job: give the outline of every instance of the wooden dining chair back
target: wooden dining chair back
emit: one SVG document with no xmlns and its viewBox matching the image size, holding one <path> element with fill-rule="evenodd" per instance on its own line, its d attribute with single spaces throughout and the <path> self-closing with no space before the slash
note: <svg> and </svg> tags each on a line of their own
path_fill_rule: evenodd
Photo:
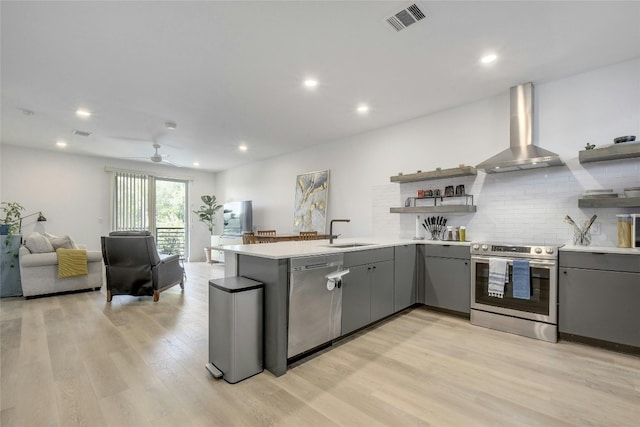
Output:
<svg viewBox="0 0 640 427">
<path fill-rule="evenodd" d="M 300 231 L 300 234 L 299 239 L 302 240 L 317 240 L 318 236 L 318 232 L 316 231 Z"/>
<path fill-rule="evenodd" d="M 242 236 L 243 242 L 243 244 L 253 244 L 257 243 L 257 240 L 253 232 L 244 232 Z"/>
<path fill-rule="evenodd" d="M 258 235 L 256 236 L 276 236 L 276 230 L 258 230 L 256 234 Z"/>
</svg>

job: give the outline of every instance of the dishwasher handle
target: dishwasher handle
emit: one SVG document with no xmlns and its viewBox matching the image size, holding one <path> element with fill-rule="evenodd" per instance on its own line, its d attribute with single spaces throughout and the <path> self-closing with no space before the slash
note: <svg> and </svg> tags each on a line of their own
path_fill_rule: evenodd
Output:
<svg viewBox="0 0 640 427">
<path fill-rule="evenodd" d="M 291 268 L 291 272 L 297 272 L 301 271 L 314 270 L 331 267 L 342 267 L 342 262 L 323 262 L 314 264 L 309 264 L 293 267 Z"/>
</svg>

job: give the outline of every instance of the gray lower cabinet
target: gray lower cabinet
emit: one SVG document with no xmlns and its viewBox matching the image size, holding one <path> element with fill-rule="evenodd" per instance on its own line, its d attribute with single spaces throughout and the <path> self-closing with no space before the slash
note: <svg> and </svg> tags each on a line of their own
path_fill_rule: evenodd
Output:
<svg viewBox="0 0 640 427">
<path fill-rule="evenodd" d="M 342 287 L 342 335 L 347 334 L 361 328 L 394 312 L 394 286 L 393 259 L 394 253 L 393 248 L 376 249 L 345 253 L 344 262 L 344 267 L 350 269 L 350 273 L 343 278 Z"/>
<path fill-rule="evenodd" d="M 394 248 L 394 311 L 397 312 L 416 304 L 417 290 L 416 257 L 416 245 L 402 245 Z"/>
<path fill-rule="evenodd" d="M 388 260 L 374 263 L 369 271 L 371 282 L 371 323 L 394 313 L 394 265 L 393 260 Z"/>
<path fill-rule="evenodd" d="M 559 295 L 559 316 L 558 327 L 560 333 L 605 341 L 612 343 L 640 347 L 640 255 L 568 252 L 560 251 Z"/>
<path fill-rule="evenodd" d="M 343 278 L 342 285 L 342 296 L 343 300 L 342 307 L 342 313 L 341 332 L 343 335 L 366 326 L 370 323 L 370 311 L 371 307 L 370 303 L 371 295 L 371 291 L 368 266 L 367 265 L 349 267 L 351 272 Z"/>
<path fill-rule="evenodd" d="M 470 251 L 468 246 L 450 245 L 426 245 L 424 249 L 424 304 L 430 306 L 466 314 L 470 314 Z"/>
</svg>

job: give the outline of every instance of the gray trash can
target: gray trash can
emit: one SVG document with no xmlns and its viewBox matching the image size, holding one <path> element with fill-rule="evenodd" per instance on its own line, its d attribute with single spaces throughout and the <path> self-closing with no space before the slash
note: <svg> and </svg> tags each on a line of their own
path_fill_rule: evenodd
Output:
<svg viewBox="0 0 640 427">
<path fill-rule="evenodd" d="M 209 281 L 209 362 L 206 367 L 216 378 L 222 376 L 224 380 L 232 384 L 257 374 L 263 371 L 263 302 L 264 284 L 244 277 L 229 277 L 220 279 L 213 279 Z"/>
</svg>

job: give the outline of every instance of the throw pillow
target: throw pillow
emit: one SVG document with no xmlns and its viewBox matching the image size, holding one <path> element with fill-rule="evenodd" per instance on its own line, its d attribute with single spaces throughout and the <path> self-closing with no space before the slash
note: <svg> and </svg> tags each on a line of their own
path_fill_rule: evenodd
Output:
<svg viewBox="0 0 640 427">
<path fill-rule="evenodd" d="M 25 245 L 31 253 L 41 253 L 54 252 L 54 248 L 48 239 L 43 235 L 37 232 L 33 232 L 25 239 Z"/>
<path fill-rule="evenodd" d="M 59 248 L 68 249 L 78 249 L 77 245 L 70 236 L 66 235 L 61 237 L 57 236 L 47 233 L 45 233 L 45 236 L 49 241 L 54 249 L 55 250 Z"/>
</svg>

